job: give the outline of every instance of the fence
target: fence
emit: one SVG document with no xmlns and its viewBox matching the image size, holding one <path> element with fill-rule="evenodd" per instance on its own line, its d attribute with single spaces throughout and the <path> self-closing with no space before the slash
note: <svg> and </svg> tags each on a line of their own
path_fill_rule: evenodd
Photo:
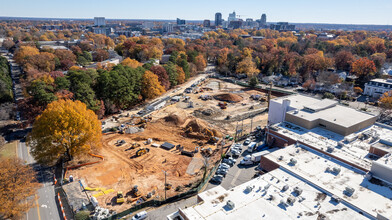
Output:
<svg viewBox="0 0 392 220">
<path fill-rule="evenodd" d="M 190 190 L 181 194 L 168 198 L 165 200 L 159 201 L 161 200 L 152 200 L 144 202 L 124 211 L 111 216 L 106 220 L 112 220 L 121 219 L 121 218 L 141 209 L 148 207 L 157 207 L 165 204 L 170 203 L 184 199 L 188 198 L 197 194 L 208 182 L 210 178 L 215 172 L 220 163 L 219 159 L 206 177 L 205 180 L 200 183 L 197 187 L 193 188 Z"/>
</svg>

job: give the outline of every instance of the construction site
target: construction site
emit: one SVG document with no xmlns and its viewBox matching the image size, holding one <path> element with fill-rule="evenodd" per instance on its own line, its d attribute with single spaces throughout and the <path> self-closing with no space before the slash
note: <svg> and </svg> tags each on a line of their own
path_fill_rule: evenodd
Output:
<svg viewBox="0 0 392 220">
<path fill-rule="evenodd" d="M 162 200 L 180 194 L 198 186 L 209 172 L 220 159 L 222 154 L 233 142 L 237 131 L 237 136 L 244 135 L 257 127 L 266 125 L 268 116 L 266 112 L 268 94 L 261 91 L 252 90 L 230 83 L 215 79 L 208 79 L 173 97 L 160 108 L 143 116 L 138 115 L 135 111 L 128 112 L 109 121 L 116 124 L 115 131 L 104 133 L 102 143 L 102 148 L 96 152 L 76 160 L 69 166 L 65 177 L 83 181 L 86 194 L 95 198 L 99 206 L 117 212 L 122 211 L 142 202 L 153 199 Z"/>
</svg>

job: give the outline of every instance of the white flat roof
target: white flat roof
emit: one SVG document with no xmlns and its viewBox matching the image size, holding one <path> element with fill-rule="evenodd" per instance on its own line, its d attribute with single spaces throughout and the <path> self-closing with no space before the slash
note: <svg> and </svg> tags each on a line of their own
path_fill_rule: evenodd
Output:
<svg viewBox="0 0 392 220">
<path fill-rule="evenodd" d="M 355 109 L 339 105 L 314 112 L 310 112 L 305 110 L 300 110 L 297 114 L 294 110 L 286 113 L 301 118 L 303 118 L 308 121 L 314 121 L 319 119 L 327 121 L 334 124 L 342 126 L 347 128 L 355 125 L 372 118 L 375 118 L 376 116 L 356 110 Z M 317 104 L 309 107 L 318 108 L 322 108 L 322 106 L 317 107 Z M 330 103 L 327 103 L 323 106 L 329 106 Z"/>
<path fill-rule="evenodd" d="M 280 169 L 276 169 L 257 178 L 226 191 L 223 187 L 219 186 L 199 194 L 199 196 L 204 201 L 196 205 L 181 210 L 190 220 L 203 219 L 213 220 L 246 219 L 254 220 L 259 219 L 316 219 L 324 215 L 328 219 L 368 219 L 344 204 L 332 202 L 330 197 L 324 194 L 320 191 L 288 173 Z M 291 196 L 297 200 L 292 205 L 285 205 L 281 204 L 281 200 L 286 201 Z M 301 196 L 293 196 L 292 194 L 294 187 L 298 187 L 303 190 Z M 235 207 L 231 209 L 226 205 L 229 200 L 233 202 Z M 290 186 L 288 190 L 284 191 L 281 189 L 286 185 Z M 251 191 L 246 190 L 247 187 L 253 187 Z"/>
<path fill-rule="evenodd" d="M 372 137 L 365 140 L 361 140 L 357 138 L 360 135 L 369 131 L 375 135 L 379 135 L 380 138 L 385 138 L 392 135 L 392 130 L 375 125 L 344 137 L 331 131 L 318 127 L 309 130 L 288 122 L 284 122 L 271 126 L 279 133 L 292 139 L 301 141 L 323 151 L 327 151 L 328 147 L 332 147 L 334 152 L 328 152 L 349 162 L 369 170 L 372 164 L 372 160 L 369 156 L 370 147 L 378 142 L 372 142 Z M 343 146 L 338 146 L 338 142 L 343 142 Z M 353 141 L 346 141 L 351 140 Z"/>
<path fill-rule="evenodd" d="M 307 147 L 300 145 L 299 146 L 291 145 L 280 150 L 273 152 L 265 157 L 278 164 L 285 170 L 301 177 L 307 181 L 320 187 L 341 198 L 346 202 L 354 206 L 355 206 L 376 218 L 377 212 L 391 220 L 392 215 L 392 206 L 391 204 L 392 192 L 391 188 L 375 184 L 365 178 L 365 173 L 349 167 L 348 166 L 320 153 L 313 151 L 309 151 Z M 346 187 L 352 187 L 355 191 L 350 197 L 344 194 Z M 335 174 L 327 171 L 328 166 L 330 168 L 340 168 L 340 174 Z M 293 165 L 289 163 L 291 158 L 295 158 L 297 160 L 297 164 Z M 282 160 L 279 160 L 280 155 L 284 157 Z"/>
<path fill-rule="evenodd" d="M 294 95 L 285 96 L 276 98 L 271 100 L 272 101 L 282 104 L 284 99 L 290 100 L 290 107 L 297 109 L 301 109 L 305 106 L 311 105 L 316 102 L 320 100 L 313 97 L 296 94 L 292 94 Z"/>
</svg>

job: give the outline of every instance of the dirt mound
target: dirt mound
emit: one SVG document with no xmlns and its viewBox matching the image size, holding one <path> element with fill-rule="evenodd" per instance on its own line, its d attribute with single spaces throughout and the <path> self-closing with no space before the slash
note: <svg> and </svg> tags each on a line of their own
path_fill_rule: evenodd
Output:
<svg viewBox="0 0 392 220">
<path fill-rule="evenodd" d="M 214 96 L 214 98 L 221 101 L 232 102 L 239 102 L 243 100 L 243 97 L 239 95 L 230 93 L 222 93 L 224 94 L 219 94 Z"/>
<path fill-rule="evenodd" d="M 211 128 L 207 123 L 199 119 L 195 118 L 191 119 L 189 119 L 185 122 L 184 127 L 187 128 L 191 127 L 193 132 L 200 133 L 202 133 L 207 129 L 213 132 L 214 136 L 219 137 L 223 136 L 222 135 L 220 132 L 215 129 Z"/>
<path fill-rule="evenodd" d="M 177 126 L 180 126 L 184 124 L 186 118 L 184 118 L 177 114 L 173 113 L 171 113 L 171 114 L 165 117 L 164 116 L 164 121 L 167 122 L 172 123 Z"/>
</svg>

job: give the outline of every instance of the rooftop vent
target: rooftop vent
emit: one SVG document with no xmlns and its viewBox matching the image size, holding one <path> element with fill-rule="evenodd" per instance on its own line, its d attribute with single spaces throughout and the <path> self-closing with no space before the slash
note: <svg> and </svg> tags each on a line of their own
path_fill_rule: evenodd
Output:
<svg viewBox="0 0 392 220">
<path fill-rule="evenodd" d="M 348 196 L 352 196 L 355 191 L 355 189 L 351 187 L 347 186 L 344 191 L 344 194 Z"/>
<path fill-rule="evenodd" d="M 282 190 L 283 192 L 288 190 L 289 189 L 289 185 L 284 185 L 286 186 L 283 186 Z"/>
<path fill-rule="evenodd" d="M 291 158 L 290 160 L 290 164 L 294 165 L 297 164 L 297 160 L 295 158 Z"/>
<path fill-rule="evenodd" d="M 234 209 L 235 207 L 234 201 L 233 203 L 231 200 L 228 200 L 226 204 L 226 206 L 230 209 Z"/>
<path fill-rule="evenodd" d="M 291 197 L 290 195 L 287 199 L 287 203 L 291 205 L 296 201 L 296 198 L 291 195 Z"/>
<path fill-rule="evenodd" d="M 341 198 L 337 197 L 339 196 L 333 195 L 332 194 L 331 200 L 337 203 L 340 203 L 341 202 Z"/>
<path fill-rule="evenodd" d="M 298 187 L 295 187 L 293 192 L 294 192 L 295 195 L 298 196 L 302 194 L 303 190 Z"/>
</svg>

